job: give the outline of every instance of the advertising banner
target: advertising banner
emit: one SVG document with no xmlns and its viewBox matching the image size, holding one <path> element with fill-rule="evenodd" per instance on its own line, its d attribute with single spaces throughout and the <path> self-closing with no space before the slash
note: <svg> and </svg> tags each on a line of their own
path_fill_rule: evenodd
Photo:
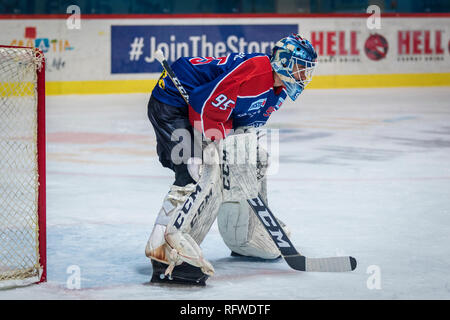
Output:
<svg viewBox="0 0 450 320">
<path fill-rule="evenodd" d="M 341 17 L 322 17 L 306 16 L 238 18 L 229 17 L 187 18 L 153 18 L 144 19 L 133 16 L 112 19 L 107 16 L 100 18 L 82 18 L 78 28 L 69 28 L 65 18 L 20 19 L 0 17 L 0 44 L 34 46 L 43 50 L 47 61 L 48 94 L 82 93 L 149 92 L 163 70 L 153 57 L 153 52 L 160 48 L 171 63 L 181 56 L 220 57 L 232 52 L 260 52 L 269 54 L 275 42 L 293 32 L 297 32 L 311 41 L 319 56 L 311 88 L 330 88 L 400 86 L 450 85 L 450 15 L 433 17 L 381 17 L 380 23 L 374 26 L 369 24 L 367 16 Z"/>
<path fill-rule="evenodd" d="M 316 49 L 319 56 L 320 74 L 376 74 L 450 72 L 449 40 L 450 34 L 450 19 L 400 18 L 382 18 L 380 28 L 368 28 L 366 19 L 336 19 L 332 21 L 328 19 L 301 24 L 300 28 Z"/>
<path fill-rule="evenodd" d="M 156 25 L 148 26 L 129 26 L 111 25 L 111 73 L 146 73 L 159 72 L 162 68 L 152 55 L 156 50 L 161 49 L 170 63 L 183 56 L 221 57 L 234 52 L 259 52 L 269 54 L 276 41 L 289 34 L 298 31 L 298 24 L 271 25 L 269 29 L 264 25 L 199 25 L 177 26 Z"/>
</svg>

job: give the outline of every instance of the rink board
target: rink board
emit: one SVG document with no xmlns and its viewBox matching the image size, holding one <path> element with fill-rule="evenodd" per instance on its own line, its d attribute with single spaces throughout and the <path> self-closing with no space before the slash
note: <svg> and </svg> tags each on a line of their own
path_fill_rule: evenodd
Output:
<svg viewBox="0 0 450 320">
<path fill-rule="evenodd" d="M 380 24 L 374 24 L 371 15 L 351 15 L 319 16 L 291 15 L 235 16 L 227 15 L 199 17 L 186 15 L 167 18 L 163 16 L 135 16 L 131 15 L 82 17 L 78 28 L 74 28 L 73 17 L 65 16 L 21 16 L 0 16 L 0 29 L 9 31 L 0 34 L 0 44 L 38 46 L 45 54 L 47 62 L 47 94 L 90 94 L 148 92 L 152 89 L 162 69 L 152 55 L 157 48 L 164 51 L 170 63 L 182 56 L 223 56 L 233 52 L 261 52 L 269 54 L 274 42 L 292 32 L 297 32 L 311 40 L 319 55 L 319 62 L 311 88 L 344 88 L 424 86 L 450 86 L 450 15 L 429 15 L 387 16 L 381 16 Z"/>
</svg>

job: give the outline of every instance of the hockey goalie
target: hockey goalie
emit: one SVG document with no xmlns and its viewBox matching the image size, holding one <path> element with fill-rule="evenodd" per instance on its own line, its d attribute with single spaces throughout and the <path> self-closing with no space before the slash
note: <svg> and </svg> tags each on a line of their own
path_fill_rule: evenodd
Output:
<svg viewBox="0 0 450 320">
<path fill-rule="evenodd" d="M 152 281 L 204 285 L 208 277 L 214 274 L 214 267 L 203 255 L 200 245 L 216 219 L 221 236 L 233 255 L 251 256 L 266 259 L 277 259 L 281 254 L 256 216 L 252 212 L 247 200 L 258 195 L 267 203 L 266 176 L 269 160 L 259 128 L 264 125 L 272 113 L 280 108 L 287 97 L 295 101 L 310 81 L 317 62 L 317 54 L 309 41 L 294 33 L 276 43 L 270 55 L 255 53 L 233 53 L 223 57 L 182 57 L 170 66 L 190 98 L 188 104 L 181 94 L 176 84 L 164 71 L 153 91 L 148 104 L 148 116 L 156 135 L 159 160 L 163 166 L 173 170 L 176 179 L 164 199 L 145 249 L 146 256 L 150 258 L 153 268 Z M 278 221 L 285 231 L 287 226 Z"/>
</svg>

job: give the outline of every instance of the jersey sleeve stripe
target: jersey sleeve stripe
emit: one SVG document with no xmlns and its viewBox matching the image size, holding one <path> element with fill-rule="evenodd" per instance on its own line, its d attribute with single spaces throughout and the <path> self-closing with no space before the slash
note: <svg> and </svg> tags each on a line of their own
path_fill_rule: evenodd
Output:
<svg viewBox="0 0 450 320">
<path fill-rule="evenodd" d="M 254 98 L 266 93 L 270 91 L 270 90 L 274 90 L 271 88 L 269 88 L 269 89 L 263 92 L 259 93 L 255 95 L 239 95 L 236 97 L 241 98 Z"/>
</svg>

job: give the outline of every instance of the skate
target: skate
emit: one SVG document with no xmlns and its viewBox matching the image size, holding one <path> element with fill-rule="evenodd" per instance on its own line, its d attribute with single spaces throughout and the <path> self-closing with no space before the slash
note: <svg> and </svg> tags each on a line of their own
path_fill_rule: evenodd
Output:
<svg viewBox="0 0 450 320">
<path fill-rule="evenodd" d="M 165 275 L 168 265 L 166 264 L 152 259 L 151 261 L 153 268 L 153 272 L 152 277 L 150 282 L 155 283 L 162 283 L 179 284 L 188 285 L 205 286 L 207 280 L 209 276 L 202 272 L 200 268 L 189 264 L 185 262 L 179 265 L 174 267 L 171 275 Z"/>
</svg>

